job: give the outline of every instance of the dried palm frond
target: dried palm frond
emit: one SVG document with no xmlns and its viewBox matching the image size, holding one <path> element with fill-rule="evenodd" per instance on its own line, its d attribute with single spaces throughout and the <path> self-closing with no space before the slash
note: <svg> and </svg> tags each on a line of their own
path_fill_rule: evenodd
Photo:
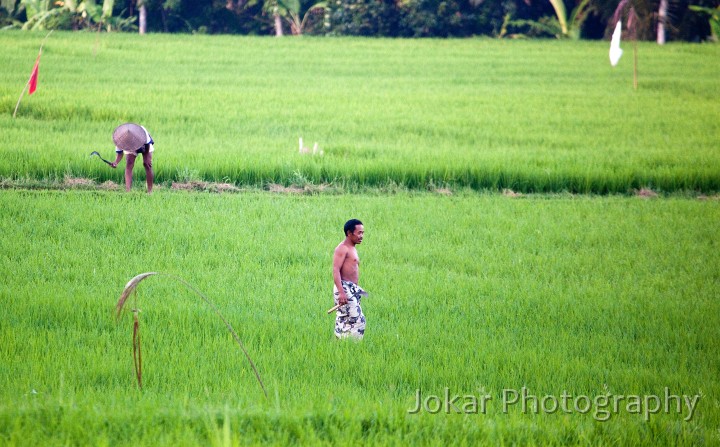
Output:
<svg viewBox="0 0 720 447">
<path fill-rule="evenodd" d="M 160 275 L 172 278 L 185 286 L 201 298 L 218 316 L 223 322 L 241 349 L 250 364 L 257 379 L 266 397 L 267 397 L 267 391 L 254 363 L 248 353 L 236 332 L 214 304 L 201 292 L 181 278 L 170 274 L 157 272 L 147 272 L 135 276 L 127 283 L 121 294 L 116 306 L 116 317 L 119 319 L 125 304 L 129 296 L 135 292 L 139 283 L 148 277 L 155 275 Z M 139 316 L 138 318 L 139 309 L 136 308 L 132 310 L 134 315 L 133 336 L 133 353 L 137 379 L 139 388 L 142 388 L 142 363 L 140 345 Z"/>
</svg>

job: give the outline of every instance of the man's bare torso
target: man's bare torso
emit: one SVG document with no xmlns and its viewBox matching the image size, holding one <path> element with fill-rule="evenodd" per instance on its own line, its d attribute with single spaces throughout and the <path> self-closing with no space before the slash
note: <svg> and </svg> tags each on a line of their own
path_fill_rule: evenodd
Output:
<svg viewBox="0 0 720 447">
<path fill-rule="evenodd" d="M 359 282 L 359 257 L 356 248 L 353 246 L 349 246 L 343 242 L 336 247 L 336 251 L 340 250 L 345 251 L 345 257 L 340 268 L 341 280 L 350 281 L 356 284 Z"/>
</svg>

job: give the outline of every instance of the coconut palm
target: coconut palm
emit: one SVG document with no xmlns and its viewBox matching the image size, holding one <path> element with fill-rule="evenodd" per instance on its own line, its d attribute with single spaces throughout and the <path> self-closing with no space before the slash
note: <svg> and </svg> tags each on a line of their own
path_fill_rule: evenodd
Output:
<svg viewBox="0 0 720 447">
<path fill-rule="evenodd" d="M 633 85 L 634 89 L 638 89 L 638 53 L 637 49 L 638 27 L 639 20 L 633 0 L 621 0 L 617 7 L 613 16 L 613 23 L 616 23 L 622 20 L 623 16 L 626 17 L 627 29 L 629 36 L 633 42 L 633 55 L 634 59 L 633 78 Z"/>
<path fill-rule="evenodd" d="M 519 26 L 526 26 L 535 32 L 553 35 L 558 38 L 571 38 L 576 40 L 580 38 L 580 33 L 582 25 L 586 18 L 591 7 L 589 0 L 581 0 L 571 12 L 568 17 L 563 0 L 549 0 L 556 14 L 556 17 L 547 16 L 537 20 L 526 20 L 522 19 L 512 20 L 507 16 L 503 25 L 504 28 L 500 35 L 505 35 L 507 32 L 506 25 Z"/>
<path fill-rule="evenodd" d="M 563 37 L 570 37 L 574 39 L 579 39 L 580 35 L 580 29 L 584 20 L 587 16 L 587 12 L 589 5 L 589 0 L 581 0 L 575 8 L 571 12 L 569 18 L 566 13 L 566 9 L 563 0 L 549 0 L 555 11 L 560 28 L 562 38 Z"/>
<path fill-rule="evenodd" d="M 292 35 L 303 35 L 309 17 L 314 13 L 328 10 L 326 2 L 319 2 L 309 7 L 301 17 L 300 13 L 301 9 L 301 5 L 299 0 L 272 0 L 266 3 L 266 10 L 272 11 L 276 33 L 277 37 L 283 35 L 282 28 L 281 18 L 286 20 L 290 27 Z"/>
</svg>

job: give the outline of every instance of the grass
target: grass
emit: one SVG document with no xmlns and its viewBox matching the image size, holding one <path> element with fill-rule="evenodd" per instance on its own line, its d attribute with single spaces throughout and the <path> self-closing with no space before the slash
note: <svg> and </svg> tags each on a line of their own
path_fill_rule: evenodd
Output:
<svg viewBox="0 0 720 447">
<path fill-rule="evenodd" d="M 44 48 L 37 94 L 25 97 L 15 120 L 10 117 L 44 35 L 0 31 L 4 57 L 0 85 L 0 321 L 0 444 L 5 445 L 550 445 L 720 445 L 719 325 L 720 258 L 716 236 L 720 202 L 692 198 L 720 191 L 718 46 L 640 44 L 640 89 L 633 91 L 630 57 L 611 70 L 605 42 L 345 39 L 54 33 Z M 350 216 L 363 219 L 367 236 L 361 247 L 361 285 L 371 293 L 363 303 L 369 327 L 362 343 L 338 343 L 333 336 L 330 257 Z M 525 388 L 537 396 L 663 395 L 701 396 L 694 417 L 673 412 L 645 416 L 622 407 L 603 423 L 590 414 L 501 410 L 502 390 Z M 93 149 L 112 156 L 111 129 L 126 120 L 146 124 L 156 141 L 155 169 L 162 187 L 151 196 L 141 193 L 144 174 L 137 168 L 135 192 L 105 191 L 122 183 L 122 173 L 88 156 Z M 143 389 L 138 389 L 133 369 L 132 322 L 128 314 L 117 324 L 112 311 L 129 277 L 151 271 L 177 275 L 202 291 L 235 330 L 257 367 L 269 394 L 266 398 L 244 356 L 220 319 L 188 290 L 159 274 L 137 288 L 142 324 Z M 490 393 L 492 399 L 485 414 L 409 414 L 418 388 L 426 395 Z M 322 146 L 323 157 L 298 154 L 297 138 Z M 173 181 L 188 189 L 241 192 L 233 195 L 170 190 Z M 508 190 L 505 195 L 476 193 L 484 189 Z M 594 194 L 625 193 L 639 189 L 639 197 Z M 261 191 L 304 191 L 311 194 L 274 194 Z M 548 193 L 518 197 L 516 192 Z"/>
<path fill-rule="evenodd" d="M 680 198 L 592 197 L 569 196 L 516 198 L 468 193 L 447 197 L 418 192 L 389 195 L 291 196 L 258 192 L 227 195 L 161 190 L 153 195 L 94 191 L 11 191 L 0 191 L 0 275 L 0 340 L 0 443 L 7 445 L 198 445 L 296 444 L 435 445 L 439 444 L 632 445 L 719 445 L 718 362 L 720 257 L 716 239 L 720 202 Z M 538 395 L 660 394 L 666 386 L 675 394 L 703 394 L 691 422 L 676 413 L 643 416 L 622 410 L 603 423 L 588 414 L 531 414 L 515 408 L 504 414 L 499 404 L 501 390 L 524 387 Z M 363 343 L 339 343 L 332 339 L 333 321 L 324 312 L 331 304 L 331 253 L 342 237 L 341 225 L 349 216 L 363 219 L 367 235 L 361 247 L 361 283 L 371 294 L 363 303 L 369 324 Z M 143 391 L 138 390 L 133 372 L 130 316 L 116 324 L 112 310 L 128 278 L 145 270 L 178 274 L 204 292 L 234 327 L 260 371 L 271 398 L 265 398 L 251 370 L 221 321 L 187 290 L 159 276 L 143 282 L 137 289 L 143 327 Z M 495 397 L 486 414 L 408 414 L 417 388 L 440 396 L 446 387 L 458 394 L 477 393 L 481 386 Z"/>
<path fill-rule="evenodd" d="M 133 305 L 137 307 L 137 294 L 136 290 L 140 282 L 151 276 L 160 275 L 172 279 L 194 293 L 197 297 L 203 300 L 222 321 L 237 343 L 251 366 L 260 386 L 263 390 L 265 396 L 267 399 L 267 393 L 254 363 L 250 357 L 236 332 L 223 316 L 217 308 L 204 294 L 182 279 L 176 276 L 154 272 L 146 272 L 135 276 L 127 283 L 116 305 L 116 315 L 119 319 L 122 315 L 127 300 L 132 294 L 133 300 Z M 134 366 L 138 383 L 138 387 L 142 389 L 142 366 L 141 343 L 140 320 L 139 315 L 141 311 L 138 307 L 129 309 L 133 316 L 133 354 Z"/>
<path fill-rule="evenodd" d="M 102 34 L 54 32 L 44 48 L 37 94 L 25 97 L 15 120 L 10 115 L 30 71 L 43 35 L 4 31 L 0 37 L 5 56 L 0 83 L 0 178 L 46 181 L 72 176 L 122 183 L 122 174 L 87 156 L 93 150 L 112 156 L 111 131 L 120 123 L 131 120 L 146 125 L 156 140 L 156 180 L 167 184 L 190 175 L 197 180 L 231 183 L 240 187 L 298 183 L 330 184 L 347 189 L 394 185 L 414 189 L 442 187 L 502 190 L 506 188 L 522 192 L 624 193 L 645 187 L 661 192 L 696 191 L 707 193 L 720 191 L 719 96 L 720 49 L 717 45 L 673 44 L 668 45 L 640 44 L 640 88 L 633 91 L 631 57 L 623 58 L 615 69 L 609 67 L 607 42 L 523 41 L 488 40 L 278 39 L 254 37 Z M 301 136 L 310 148 L 316 140 L 325 153 L 321 158 L 298 154 L 297 140 Z"/>
</svg>

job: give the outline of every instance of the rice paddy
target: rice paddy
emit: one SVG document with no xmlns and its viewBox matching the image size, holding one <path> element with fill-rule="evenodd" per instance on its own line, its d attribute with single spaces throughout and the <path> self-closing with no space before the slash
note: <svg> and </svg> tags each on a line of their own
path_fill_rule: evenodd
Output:
<svg viewBox="0 0 720 447">
<path fill-rule="evenodd" d="M 496 195 L 449 197 L 427 194 L 312 196 L 272 195 L 257 193 L 227 195 L 162 191 L 153 195 L 82 191 L 29 192 L 5 190 L 2 194 L 2 319 L 0 437 L 7 444 L 208 444 L 226 435 L 230 444 L 338 443 L 348 441 L 372 444 L 438 443 L 637 444 L 717 444 L 718 410 L 718 253 L 716 236 L 720 202 L 684 199 L 598 198 L 512 198 Z M 505 415 L 500 404 L 502 390 L 524 387 L 539 395 L 659 394 L 667 387 L 675 394 L 702 395 L 691 422 L 686 411 L 651 415 L 648 421 L 622 407 L 605 422 L 594 421 L 592 414 L 535 414 L 514 405 Z M 343 237 L 339 226 L 348 214 L 365 218 L 367 237 L 360 248 L 362 285 L 372 294 L 364 301 L 369 327 L 362 343 L 337 343 L 332 335 L 330 263 L 333 247 Z M 208 296 L 238 332 L 269 390 L 266 400 L 240 350 L 212 311 L 187 290 L 161 277 L 148 278 L 137 290 L 143 328 L 143 389 L 138 391 L 133 370 L 131 317 L 114 322 L 114 306 L 129 276 L 151 270 L 180 275 Z M 481 388 L 495 396 L 486 414 L 409 414 L 417 389 L 441 396 L 446 387 L 455 394 L 477 394 Z"/>
<path fill-rule="evenodd" d="M 10 117 L 43 35 L 0 31 L 4 59 L 0 87 L 0 255 L 0 445 L 180 445 L 720 445 L 720 295 L 718 114 L 718 46 L 640 44 L 640 89 L 633 91 L 630 57 L 610 70 L 605 42 L 457 40 L 272 39 L 231 37 L 53 33 L 43 52 L 38 92 L 23 99 L 16 120 Z M 353 217 L 363 220 L 366 232 L 359 250 L 367 329 L 363 342 L 338 342 L 333 335 L 331 262 L 345 221 Z M 144 123 L 156 139 L 155 169 L 158 189 L 145 195 L 142 169 L 135 169 L 135 190 L 121 193 L 122 170 L 109 170 L 91 151 L 112 158 L 111 130 L 126 120 Z M 180 278 L 201 292 L 213 306 L 164 274 L 143 279 L 116 320 L 116 306 L 130 278 L 145 272 L 160 272 Z M 133 355 L 133 309 L 137 309 L 142 339 L 142 388 L 138 387 Z M 261 376 L 267 396 L 227 324 L 231 325 Z M 310 148 L 316 140 L 324 155 L 300 154 L 298 137 Z"/>
<path fill-rule="evenodd" d="M 167 183 L 185 178 L 250 186 L 304 182 L 339 185 L 345 188 L 399 186 L 415 189 L 442 186 L 527 192 L 624 193 L 645 187 L 664 192 L 720 190 L 719 170 L 720 106 L 715 99 L 720 93 L 720 50 L 717 45 L 639 44 L 639 90 L 632 90 L 632 51 L 614 69 L 608 64 L 608 42 L 512 41 L 483 39 L 451 40 L 275 39 L 223 36 L 94 34 L 53 32 L 43 51 L 38 92 L 24 98 L 15 121 L 10 115 L 33 64 L 43 34 L 9 32 L 0 34 L 5 57 L 0 88 L 1 129 L 0 177 L 15 179 L 53 180 L 68 175 L 121 182 L 122 172 L 112 170 L 88 154 L 96 150 L 112 158 L 111 129 L 128 120 L 146 125 L 156 141 L 156 181 Z M 298 141 L 301 137 L 309 149 L 316 141 L 324 156 L 300 155 Z"/>
</svg>

